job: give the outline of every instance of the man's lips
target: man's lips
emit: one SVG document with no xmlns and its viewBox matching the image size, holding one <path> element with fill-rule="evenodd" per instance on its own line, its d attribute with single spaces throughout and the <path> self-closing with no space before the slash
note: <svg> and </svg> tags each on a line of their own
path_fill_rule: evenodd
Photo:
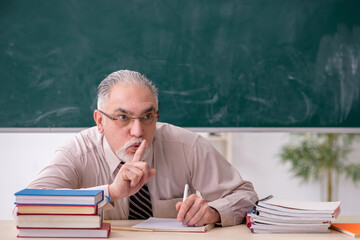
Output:
<svg viewBox="0 0 360 240">
<path fill-rule="evenodd" d="M 134 143 L 136 144 L 132 144 L 129 148 L 134 152 L 136 152 L 139 147 L 141 143 Z"/>
</svg>

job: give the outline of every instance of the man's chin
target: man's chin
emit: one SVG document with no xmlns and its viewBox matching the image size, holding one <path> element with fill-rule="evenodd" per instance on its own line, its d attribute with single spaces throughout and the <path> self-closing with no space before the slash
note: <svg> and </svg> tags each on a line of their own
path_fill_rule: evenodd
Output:
<svg viewBox="0 0 360 240">
<path fill-rule="evenodd" d="M 138 149 L 129 148 L 127 150 L 126 148 L 125 154 L 129 156 L 134 156 L 137 150 Z"/>
<path fill-rule="evenodd" d="M 133 160 L 135 154 L 127 154 L 126 153 L 125 158 L 129 161 Z"/>
<path fill-rule="evenodd" d="M 128 153 L 118 152 L 117 155 L 122 161 L 127 162 L 128 162 L 132 160 L 134 156 L 134 154 Z"/>
</svg>

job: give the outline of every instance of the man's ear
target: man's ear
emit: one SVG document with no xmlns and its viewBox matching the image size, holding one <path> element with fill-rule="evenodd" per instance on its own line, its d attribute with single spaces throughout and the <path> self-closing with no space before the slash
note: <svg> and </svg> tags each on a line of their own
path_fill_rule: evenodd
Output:
<svg viewBox="0 0 360 240">
<path fill-rule="evenodd" d="M 102 133 L 104 132 L 103 121 L 103 116 L 100 111 L 96 110 L 94 112 L 94 119 L 96 123 L 98 131 L 100 132 L 98 133 Z"/>
</svg>

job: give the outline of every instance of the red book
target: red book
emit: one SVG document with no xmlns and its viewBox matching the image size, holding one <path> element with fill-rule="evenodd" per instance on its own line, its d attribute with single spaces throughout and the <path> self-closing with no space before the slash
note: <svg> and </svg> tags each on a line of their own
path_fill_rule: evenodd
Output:
<svg viewBox="0 0 360 240">
<path fill-rule="evenodd" d="M 111 227 L 110 223 L 103 222 L 101 228 L 24 228 L 18 227 L 19 233 L 18 238 L 108 238 L 110 233 Z"/>
<path fill-rule="evenodd" d="M 246 225 L 249 229 L 250 228 L 252 224 L 251 220 L 251 216 L 247 215 L 246 218 Z"/>
</svg>

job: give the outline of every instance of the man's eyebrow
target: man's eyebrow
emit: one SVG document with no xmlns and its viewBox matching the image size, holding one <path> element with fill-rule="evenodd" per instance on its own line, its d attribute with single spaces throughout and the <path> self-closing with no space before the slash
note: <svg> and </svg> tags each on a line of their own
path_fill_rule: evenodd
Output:
<svg viewBox="0 0 360 240">
<path fill-rule="evenodd" d="M 116 111 L 113 112 L 120 112 L 124 113 L 128 115 L 134 115 L 134 113 L 128 110 L 124 109 L 120 107 L 114 110 Z M 154 110 L 155 112 L 155 107 L 153 106 L 149 106 L 151 107 L 147 108 L 140 113 L 140 115 L 147 113 Z"/>
<path fill-rule="evenodd" d="M 127 110 L 120 107 L 114 110 L 115 113 L 120 112 L 124 113 L 128 115 L 133 115 L 133 113 L 132 112 Z"/>
<path fill-rule="evenodd" d="M 142 111 L 141 115 L 147 113 L 151 111 L 155 111 L 155 110 L 154 106 L 150 106 L 150 107 Z"/>
</svg>

